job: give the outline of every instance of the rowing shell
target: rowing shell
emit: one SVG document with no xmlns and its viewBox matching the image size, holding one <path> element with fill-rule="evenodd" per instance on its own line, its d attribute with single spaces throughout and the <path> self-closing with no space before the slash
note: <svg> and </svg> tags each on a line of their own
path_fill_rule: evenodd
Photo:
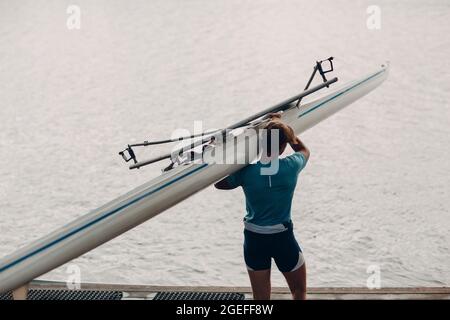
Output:
<svg viewBox="0 0 450 320">
<path fill-rule="evenodd" d="M 236 158 L 236 164 L 227 164 L 223 165 L 212 162 L 194 162 L 179 166 L 146 183 L 60 228 L 46 236 L 16 251 L 0 260 L 0 293 L 15 289 L 91 250 L 129 230 L 151 218 L 217 181 L 245 166 L 245 159 L 253 159 L 257 157 L 256 148 L 251 148 L 247 151 L 236 152 L 234 143 L 228 143 L 241 134 L 248 134 L 245 129 L 238 133 L 231 133 L 223 145 L 222 152 L 235 152 Z M 297 108 L 293 105 L 282 114 L 282 120 L 291 126 L 298 135 L 355 101 L 379 86 L 387 77 L 389 69 L 388 65 L 384 65 L 374 72 Z M 248 137 L 251 144 L 257 143 L 258 135 L 250 133 Z M 211 156 L 208 152 L 218 151 L 213 149 L 206 152 L 205 157 Z"/>
</svg>

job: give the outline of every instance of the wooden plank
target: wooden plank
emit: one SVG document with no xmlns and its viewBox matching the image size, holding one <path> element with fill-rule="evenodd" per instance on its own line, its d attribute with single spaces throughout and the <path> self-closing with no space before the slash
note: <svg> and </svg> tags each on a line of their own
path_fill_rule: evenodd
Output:
<svg viewBox="0 0 450 320">
<path fill-rule="evenodd" d="M 392 287 L 376 289 L 370 289 L 362 287 L 312 287 L 308 289 L 308 297 L 311 299 L 450 299 L 450 287 Z M 151 299 L 156 292 L 177 292 L 181 291 L 194 292 L 236 292 L 246 294 L 246 298 L 251 298 L 251 287 L 213 286 L 166 286 L 144 285 L 120 284 L 88 283 L 81 283 L 81 290 L 105 290 L 120 291 L 124 292 L 126 297 L 133 299 Z M 33 281 L 30 288 L 39 289 L 65 289 L 67 285 L 63 282 L 43 281 Z M 288 287 L 274 287 L 272 290 L 272 299 L 290 299 L 290 293 Z"/>
</svg>

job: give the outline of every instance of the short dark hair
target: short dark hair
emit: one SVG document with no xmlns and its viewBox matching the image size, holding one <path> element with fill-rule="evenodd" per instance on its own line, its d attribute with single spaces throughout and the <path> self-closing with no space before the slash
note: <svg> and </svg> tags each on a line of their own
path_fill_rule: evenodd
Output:
<svg viewBox="0 0 450 320">
<path fill-rule="evenodd" d="M 279 151 L 281 151 L 282 146 L 284 146 L 288 141 L 287 137 L 284 131 L 283 126 L 281 123 L 277 122 L 269 122 L 269 123 L 266 127 L 266 135 L 267 133 L 266 142 L 266 146 L 267 156 L 271 156 L 272 154 L 272 130 L 278 130 L 279 144 Z"/>
</svg>

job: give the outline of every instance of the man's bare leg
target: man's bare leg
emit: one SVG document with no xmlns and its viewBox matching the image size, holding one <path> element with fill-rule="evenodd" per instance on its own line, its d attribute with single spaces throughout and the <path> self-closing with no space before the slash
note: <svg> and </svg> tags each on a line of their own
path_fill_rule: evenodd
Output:
<svg viewBox="0 0 450 320">
<path fill-rule="evenodd" d="M 291 292 L 294 300 L 306 300 L 306 267 L 304 263 L 301 267 L 294 271 L 290 272 L 282 272 L 287 282 Z"/>
<path fill-rule="evenodd" d="M 253 294 L 253 300 L 270 300 L 271 292 L 271 279 L 270 281 L 271 269 L 264 269 L 266 270 L 254 271 L 248 270 L 248 272 L 252 288 Z"/>
</svg>

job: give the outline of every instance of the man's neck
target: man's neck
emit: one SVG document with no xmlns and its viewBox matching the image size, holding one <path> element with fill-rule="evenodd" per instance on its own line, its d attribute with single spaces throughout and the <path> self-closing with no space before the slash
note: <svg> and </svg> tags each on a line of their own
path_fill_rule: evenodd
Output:
<svg viewBox="0 0 450 320">
<path fill-rule="evenodd" d="M 277 159 L 280 156 L 277 154 L 273 154 L 270 156 L 268 156 L 264 151 L 261 155 L 261 156 L 259 161 L 263 164 L 265 164 Z"/>
</svg>

